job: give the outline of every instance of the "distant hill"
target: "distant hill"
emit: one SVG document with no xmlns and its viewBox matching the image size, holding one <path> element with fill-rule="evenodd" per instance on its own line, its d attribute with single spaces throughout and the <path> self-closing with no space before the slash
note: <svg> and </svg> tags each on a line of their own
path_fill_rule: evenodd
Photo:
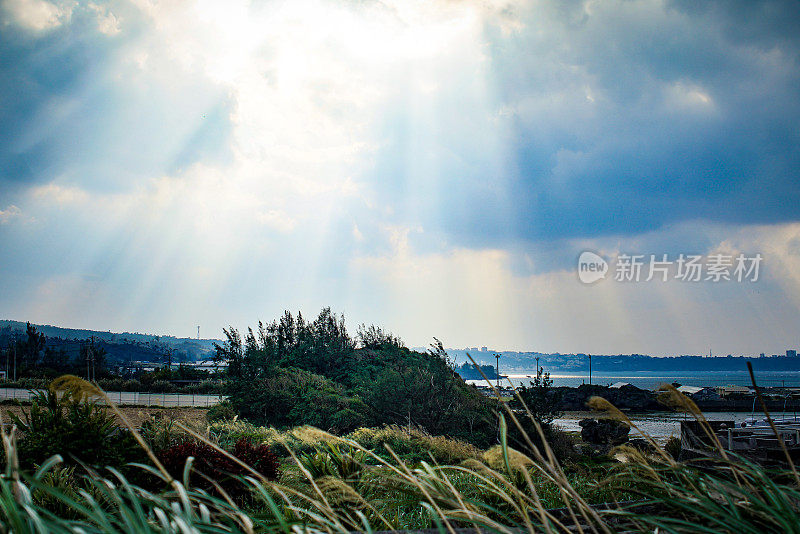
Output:
<svg viewBox="0 0 800 534">
<path fill-rule="evenodd" d="M 35 325 L 37 331 L 45 335 L 47 346 L 57 350 L 62 348 L 69 356 L 77 352 L 82 344 L 94 337 L 96 347 L 105 349 L 109 360 L 117 362 L 140 361 L 162 361 L 170 352 L 172 361 L 194 361 L 208 358 L 214 355 L 214 343 L 222 343 L 217 339 L 198 339 L 125 332 L 121 333 L 83 329 L 74 329 L 48 325 Z M 10 320 L 0 320 L 0 347 L 4 347 L 14 335 L 24 336 L 26 328 L 26 322 Z"/>
</svg>

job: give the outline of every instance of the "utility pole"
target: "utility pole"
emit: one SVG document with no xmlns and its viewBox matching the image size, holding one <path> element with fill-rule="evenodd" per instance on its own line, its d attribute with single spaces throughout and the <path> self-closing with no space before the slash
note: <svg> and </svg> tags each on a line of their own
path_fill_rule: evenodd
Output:
<svg viewBox="0 0 800 534">
<path fill-rule="evenodd" d="M 589 384 L 592 385 L 592 358 L 591 354 L 588 355 L 589 363 Z"/>
<path fill-rule="evenodd" d="M 536 372 L 538 377 L 540 371 L 538 370 L 540 369 L 539 364 L 540 357 L 538 356 L 535 357 L 536 363 L 536 367 L 537 371 Z"/>
<path fill-rule="evenodd" d="M 499 360 L 500 356 L 497 352 L 495 355 L 496 359 L 496 387 L 499 388 L 499 380 L 500 376 L 499 369 Z"/>
<path fill-rule="evenodd" d="M 200 327 L 198 324 L 197 329 L 197 338 L 199 341 L 200 337 Z"/>
<path fill-rule="evenodd" d="M 96 378 L 94 372 L 95 355 L 94 340 L 94 336 L 92 336 L 91 339 L 91 376 L 92 376 L 91 380 L 93 380 Z"/>
</svg>

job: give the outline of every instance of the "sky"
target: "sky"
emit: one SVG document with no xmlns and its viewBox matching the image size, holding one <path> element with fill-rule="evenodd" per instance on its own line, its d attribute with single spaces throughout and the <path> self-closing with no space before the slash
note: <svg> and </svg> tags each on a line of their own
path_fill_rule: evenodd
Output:
<svg viewBox="0 0 800 534">
<path fill-rule="evenodd" d="M 188 336 L 221 337 L 222 328 L 272 320 L 288 309 L 312 317 L 325 305 L 344 315 L 350 328 L 373 323 L 399 335 L 410 346 L 425 346 L 437 336 L 446 346 L 553 352 L 756 355 L 800 347 L 800 31 L 800 3 L 789 1 L 288 0 L 284 1 L 113 0 L 109 2 L 3 0 L 0 9 L 0 317 L 61 326 Z M 588 250 L 608 264 L 605 278 L 583 284 L 577 259 Z M 679 278 L 677 258 L 695 256 L 706 269 L 698 282 Z M 641 279 L 625 278 L 620 267 L 633 255 L 644 261 Z M 646 280 L 653 259 L 669 261 L 669 273 Z M 739 281 L 734 268 L 738 257 L 759 268 Z M 710 264 L 727 262 L 728 279 L 711 277 Z"/>
</svg>

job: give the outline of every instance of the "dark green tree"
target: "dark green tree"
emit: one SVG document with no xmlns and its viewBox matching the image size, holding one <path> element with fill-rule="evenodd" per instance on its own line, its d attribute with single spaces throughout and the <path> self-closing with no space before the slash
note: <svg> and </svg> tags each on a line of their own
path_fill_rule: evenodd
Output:
<svg viewBox="0 0 800 534">
<path fill-rule="evenodd" d="M 549 372 L 544 372 L 540 366 L 536 375 L 528 386 L 520 386 L 517 391 L 527 409 L 536 421 L 543 425 L 548 426 L 552 423 L 552 421 L 560 416 L 561 412 L 556 408 L 560 399 L 557 390 L 553 388 L 553 382 L 550 376 Z M 512 402 L 515 406 L 520 407 L 518 399 L 515 397 Z"/>
</svg>

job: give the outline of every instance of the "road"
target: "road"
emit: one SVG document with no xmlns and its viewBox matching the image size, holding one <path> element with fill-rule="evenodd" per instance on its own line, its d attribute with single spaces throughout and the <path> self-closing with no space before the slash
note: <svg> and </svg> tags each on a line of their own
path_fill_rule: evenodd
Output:
<svg viewBox="0 0 800 534">
<path fill-rule="evenodd" d="M 168 407 L 209 407 L 225 399 L 225 396 L 217 395 L 160 393 L 136 392 L 105 392 L 114 403 L 121 405 L 155 406 Z M 30 400 L 32 392 L 26 389 L 10 388 L 0 388 L 0 400 L 16 399 L 21 400 Z"/>
</svg>

